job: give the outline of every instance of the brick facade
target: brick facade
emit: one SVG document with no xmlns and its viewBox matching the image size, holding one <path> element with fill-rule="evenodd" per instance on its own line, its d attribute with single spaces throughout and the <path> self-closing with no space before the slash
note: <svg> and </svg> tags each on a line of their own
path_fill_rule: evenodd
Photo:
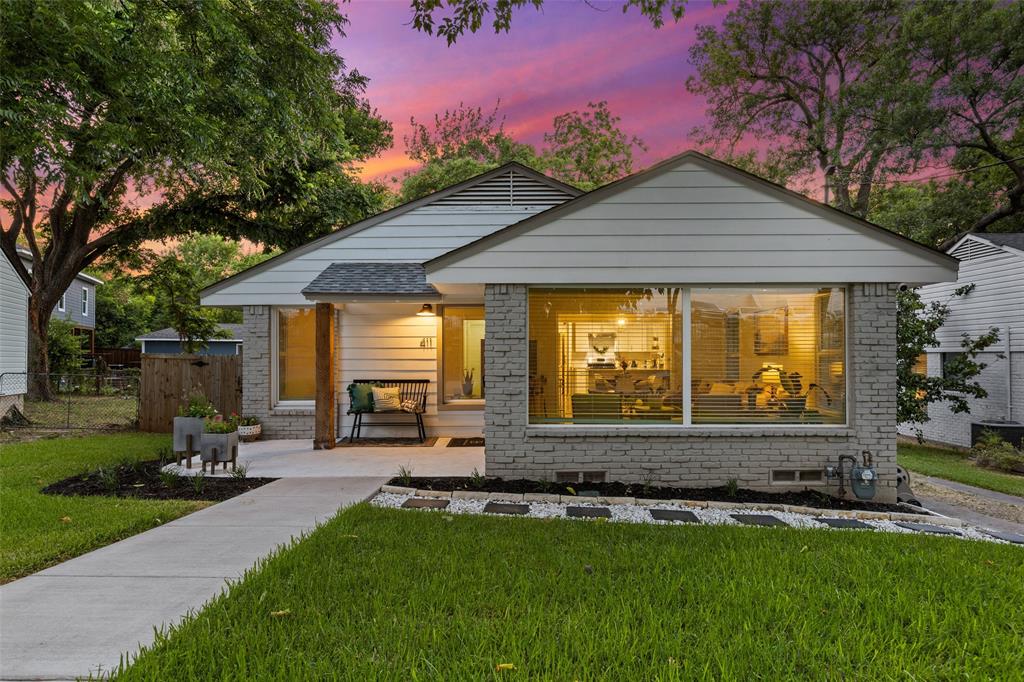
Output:
<svg viewBox="0 0 1024 682">
<path fill-rule="evenodd" d="M 851 385 L 847 427 L 707 429 L 604 427 L 532 427 L 527 423 L 528 363 L 527 322 L 527 289 L 525 285 L 493 284 L 487 285 L 485 297 L 487 328 L 485 370 L 488 382 L 485 412 L 486 474 L 508 478 L 553 479 L 557 471 L 601 471 L 610 480 L 638 482 L 647 481 L 686 486 L 715 486 L 734 479 L 743 487 L 782 490 L 786 487 L 769 483 L 772 469 L 820 469 L 837 462 L 840 454 L 860 455 L 863 450 L 871 451 L 880 481 L 876 501 L 895 502 L 896 469 L 895 378 L 896 322 L 895 284 L 859 284 L 849 287 L 849 381 Z"/>
</svg>

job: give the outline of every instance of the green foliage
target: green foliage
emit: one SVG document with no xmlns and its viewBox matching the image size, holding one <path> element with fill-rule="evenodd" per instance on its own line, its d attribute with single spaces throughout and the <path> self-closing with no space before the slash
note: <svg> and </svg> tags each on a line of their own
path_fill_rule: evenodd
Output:
<svg viewBox="0 0 1024 682">
<path fill-rule="evenodd" d="M 408 486 L 411 482 L 413 475 L 412 466 L 400 465 L 397 472 L 396 476 L 403 486 Z"/>
<path fill-rule="evenodd" d="M 939 346 L 937 332 L 949 316 L 950 310 L 947 302 L 935 301 L 925 305 L 915 290 L 900 291 L 897 297 L 897 422 L 921 424 L 929 420 L 928 405 L 935 403 L 947 403 L 953 413 L 970 412 L 969 398 L 986 398 L 987 392 L 975 379 L 987 365 L 977 361 L 977 356 L 999 340 L 998 329 L 994 327 L 975 339 L 964 333 L 961 342 L 961 352 L 956 359 L 946 363 L 942 376 L 930 376 L 914 371 L 919 357 L 927 348 Z M 970 295 L 973 285 L 957 288 L 952 296 L 961 297 Z"/>
<path fill-rule="evenodd" d="M 178 408 L 178 416 L 184 417 L 201 418 L 208 419 L 213 417 L 218 413 L 213 404 L 204 395 L 198 394 L 194 394 L 189 397 L 187 404 Z"/>
<path fill-rule="evenodd" d="M 74 334 L 74 325 L 68 321 L 52 318 L 48 324 L 49 337 L 48 354 L 50 372 L 56 374 L 77 374 L 82 372 L 82 364 L 85 353 L 83 345 L 84 337 Z"/>
<path fill-rule="evenodd" d="M 242 480 L 246 479 L 248 475 L 248 470 L 247 466 L 241 465 L 236 465 L 231 471 L 230 475 L 232 479 Z"/>
<path fill-rule="evenodd" d="M 192 476 L 188 477 L 192 492 L 197 496 L 201 496 L 204 491 L 206 483 L 206 476 L 203 471 L 199 471 Z"/>
<path fill-rule="evenodd" d="M 499 0 L 493 4 L 485 0 L 411 0 L 414 28 L 429 35 L 436 35 L 445 39 L 449 47 L 467 32 L 476 33 L 482 26 L 486 16 L 493 13 L 491 24 L 495 33 L 509 32 L 514 11 L 527 5 L 541 11 L 545 0 Z M 688 0 L 622 0 L 621 10 L 623 14 L 635 7 L 656 28 L 662 27 L 667 17 L 677 22 L 683 18 Z M 713 0 L 713 5 L 722 4 L 725 0 Z"/>
<path fill-rule="evenodd" d="M 1010 472 L 1024 472 L 1024 452 L 1007 442 L 998 434 L 990 430 L 985 430 L 978 442 L 971 448 L 971 455 L 977 465 L 984 467 Z"/>
<path fill-rule="evenodd" d="M 946 479 L 1013 495 L 1024 496 L 1024 477 L 981 468 L 971 463 L 964 454 L 956 451 L 933 447 L 899 442 L 897 450 L 898 463 L 906 469 L 926 475 Z"/>
<path fill-rule="evenodd" d="M 204 429 L 205 433 L 214 434 L 228 434 L 237 431 L 237 426 L 235 422 L 231 420 L 222 420 L 208 419 L 204 425 Z"/>
<path fill-rule="evenodd" d="M 144 284 L 145 290 L 157 300 L 172 328 L 177 331 L 182 348 L 187 353 L 194 353 L 204 347 L 210 338 L 223 338 L 225 334 L 218 325 L 215 318 L 215 313 L 208 309 L 200 307 L 199 294 L 200 289 L 193 269 L 174 256 L 168 256 L 157 262 L 146 277 Z"/>
<path fill-rule="evenodd" d="M 175 471 L 169 470 L 161 470 L 159 473 L 159 477 L 162 484 L 165 487 L 169 489 L 176 489 L 182 482 L 183 477 Z"/>
<path fill-rule="evenodd" d="M 647 147 L 639 137 L 626 135 L 619 127 L 621 119 L 610 112 L 607 101 L 589 102 L 585 111 L 572 111 L 554 117 L 552 132 L 543 134 L 547 147 L 542 156 L 542 167 L 554 177 L 584 190 L 590 190 L 632 173 L 634 148 L 645 152 Z"/>
<path fill-rule="evenodd" d="M 96 346 L 106 348 L 118 348 L 133 345 L 135 338 L 155 329 L 152 322 L 155 300 L 153 295 L 140 291 L 135 279 L 121 272 L 108 278 L 102 286 L 96 287 Z"/>
</svg>

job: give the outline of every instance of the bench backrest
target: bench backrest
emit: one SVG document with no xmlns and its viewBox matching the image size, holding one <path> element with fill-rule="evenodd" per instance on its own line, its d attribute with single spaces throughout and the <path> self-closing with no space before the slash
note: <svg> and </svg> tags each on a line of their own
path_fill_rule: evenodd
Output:
<svg viewBox="0 0 1024 682">
<path fill-rule="evenodd" d="M 370 384 L 382 387 L 400 387 L 400 400 L 403 402 L 410 400 L 416 401 L 425 411 L 426 406 L 428 387 L 429 389 L 430 379 L 355 379 L 352 383 L 361 384 Z"/>
</svg>

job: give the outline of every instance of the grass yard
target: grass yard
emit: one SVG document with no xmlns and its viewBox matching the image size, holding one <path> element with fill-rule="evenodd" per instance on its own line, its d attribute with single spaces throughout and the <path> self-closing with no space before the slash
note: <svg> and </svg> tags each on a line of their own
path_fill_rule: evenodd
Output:
<svg viewBox="0 0 1024 682">
<path fill-rule="evenodd" d="M 70 396 L 61 393 L 54 401 L 25 401 L 24 414 L 33 424 L 40 428 L 90 428 L 94 429 L 131 426 L 138 420 L 138 397 L 131 395 L 99 396 L 74 394 Z"/>
<path fill-rule="evenodd" d="M 898 463 L 910 471 L 1014 495 L 1024 496 L 1024 476 L 1001 472 L 974 466 L 962 453 L 952 450 L 900 442 L 898 446 Z M 913 478 L 910 484 L 913 488 Z"/>
<path fill-rule="evenodd" d="M 6 582 L 156 526 L 206 506 L 209 502 L 132 500 L 112 497 L 72 497 L 44 495 L 38 491 L 44 486 L 73 475 L 126 460 L 154 459 L 159 448 L 170 446 L 170 435 L 128 434 L 66 437 L 0 445 L 0 582 Z"/>
<path fill-rule="evenodd" d="M 305 540 L 281 552 L 189 621 L 157 640 L 118 680 L 258 679 L 445 680 L 480 679 L 624 680 L 727 679 L 1011 679 L 1024 670 L 1024 552 L 1021 548 L 945 538 L 874 533 L 726 527 L 680 527 L 484 517 L 381 509 L 361 504 L 340 514 Z"/>
</svg>

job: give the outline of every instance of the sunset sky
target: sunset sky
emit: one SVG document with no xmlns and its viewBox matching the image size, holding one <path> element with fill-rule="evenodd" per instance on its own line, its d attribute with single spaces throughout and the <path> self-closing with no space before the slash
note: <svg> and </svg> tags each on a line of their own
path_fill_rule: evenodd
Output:
<svg viewBox="0 0 1024 682">
<path fill-rule="evenodd" d="M 335 39 L 335 47 L 349 65 L 370 78 L 367 95 L 372 105 L 394 125 L 395 146 L 364 166 L 365 177 L 387 179 L 414 166 L 406 156 L 402 136 L 408 132 L 410 115 L 424 121 L 460 103 L 489 110 L 500 97 L 506 130 L 522 141 L 538 144 L 556 114 L 585 107 L 589 101 L 606 100 L 626 132 L 643 138 L 650 150 L 637 161 L 640 168 L 692 146 L 687 134 L 703 120 L 704 102 L 686 93 L 684 81 L 693 71 L 687 60 L 697 24 L 718 23 L 729 8 L 697 0 L 691 0 L 684 20 L 656 29 L 635 8 L 623 15 L 621 0 L 610 2 L 571 0 L 547 0 L 540 12 L 528 6 L 516 11 L 510 33 L 495 35 L 487 19 L 481 32 L 465 36 L 450 48 L 442 38 L 417 32 L 412 26 L 409 0 L 358 0 L 341 8 L 351 20 L 346 37 Z"/>
</svg>

